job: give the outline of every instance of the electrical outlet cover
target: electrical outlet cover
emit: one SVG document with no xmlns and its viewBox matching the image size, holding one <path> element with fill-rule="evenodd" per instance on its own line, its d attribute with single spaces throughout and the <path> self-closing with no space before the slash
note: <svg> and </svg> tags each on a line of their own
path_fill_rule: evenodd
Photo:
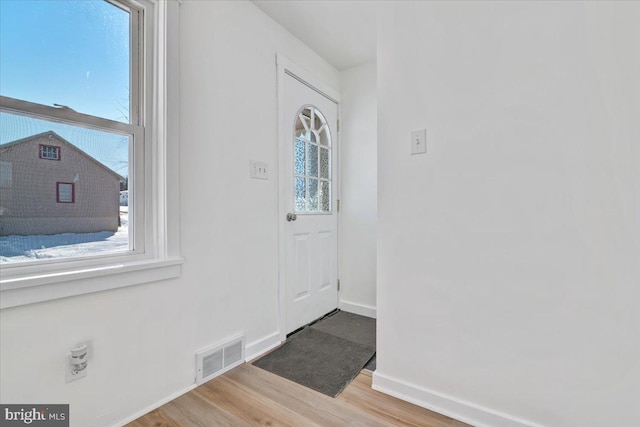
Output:
<svg viewBox="0 0 640 427">
<path fill-rule="evenodd" d="M 71 353 L 67 353 L 65 357 L 65 374 L 66 382 L 68 383 L 87 376 L 88 366 L 80 372 L 74 373 L 73 370 L 73 366 L 71 362 L 72 357 Z"/>
</svg>

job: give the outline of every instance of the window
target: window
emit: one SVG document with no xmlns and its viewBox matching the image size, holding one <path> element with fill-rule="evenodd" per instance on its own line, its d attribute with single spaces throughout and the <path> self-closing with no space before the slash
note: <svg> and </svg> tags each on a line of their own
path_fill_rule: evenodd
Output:
<svg viewBox="0 0 640 427">
<path fill-rule="evenodd" d="M 148 123 L 143 116 L 146 106 L 141 94 L 144 83 L 142 50 L 136 41 L 143 38 L 143 11 L 132 3 L 95 0 L 76 2 L 50 0 L 46 2 L 7 2 L 2 5 L 2 47 L 0 87 L 3 95 L 0 122 L 2 128 L 0 160 L 13 162 L 15 193 L 2 203 L 6 211 L 3 220 L 6 224 L 0 235 L 0 262 L 5 265 L 20 263 L 49 263 L 62 259 L 120 254 L 145 256 L 147 244 L 144 227 L 136 217 L 142 215 L 144 200 L 144 164 L 131 161 L 135 154 L 143 157 L 149 143 L 144 136 Z M 123 180 L 132 185 L 133 204 L 125 211 L 121 211 L 119 201 L 120 184 Z M 58 205 L 75 203 L 75 183 L 87 189 L 87 194 L 73 211 Z M 49 164 L 31 161 L 28 153 L 39 152 L 39 159 L 57 161 Z M 51 183 L 56 184 L 56 201 L 51 205 Z M 105 233 L 111 233 L 117 245 L 105 242 Z M 59 236 L 54 245 L 47 245 L 53 235 Z M 69 247 L 66 251 L 56 250 L 57 245 Z M 58 58 L 51 64 L 51 53 Z"/>
<path fill-rule="evenodd" d="M 51 0 L 44 2 L 0 2 L 0 121 L 0 187 L 12 187 L 11 197 L 3 198 L 0 231 L 0 308 L 120 286 L 171 277 L 178 276 L 180 260 L 169 249 L 165 175 L 166 95 L 167 18 L 169 9 L 177 13 L 177 3 L 151 0 L 85 0 L 81 2 Z M 44 292 L 26 292 L 28 287 L 50 284 L 60 284 Z M 128 193 L 127 206 L 120 206 L 120 191 Z M 133 273 L 154 269 L 154 274 Z M 52 184 L 57 194 L 52 198 Z"/>
<path fill-rule="evenodd" d="M 0 124 L 2 128 L 0 160 L 13 161 L 15 193 L 2 204 L 6 210 L 0 255 L 3 265 L 19 263 L 50 263 L 60 258 L 92 257 L 119 252 L 124 255 L 142 255 L 146 253 L 144 229 L 135 218 L 143 212 L 135 204 L 126 212 L 119 212 L 120 182 L 130 177 L 132 194 L 139 194 L 138 202 L 144 204 L 143 165 L 131 161 L 134 154 L 143 156 L 149 143 L 143 136 L 148 123 L 143 117 L 146 105 L 141 95 L 144 83 L 142 51 L 138 42 L 142 37 L 142 10 L 131 3 L 96 0 L 77 2 L 51 0 L 46 2 L 7 2 L 2 4 L 1 65 L 3 72 L 0 78 L 2 97 Z M 88 189 L 88 195 L 73 212 L 56 205 L 75 202 L 75 182 Z M 80 250 L 59 251 L 45 243 L 53 235 L 59 235 L 58 246 L 74 246 L 74 241 L 82 241 Z M 39 151 L 39 159 L 57 161 L 46 165 L 29 159 L 28 152 Z M 104 244 L 104 232 L 112 232 L 119 245 Z M 56 202 L 51 206 L 51 184 L 56 182 Z M 56 56 L 55 64 L 50 62 L 51 54 Z"/>
<path fill-rule="evenodd" d="M 57 203 L 75 203 L 75 190 L 74 183 L 66 183 L 58 182 L 56 192 Z"/>
<path fill-rule="evenodd" d="M 294 149 L 294 173 L 295 177 L 294 192 L 294 204 L 296 213 L 326 213 L 331 212 L 331 136 L 326 120 L 319 110 L 313 107 L 304 107 L 299 113 L 296 119 Z"/>
<path fill-rule="evenodd" d="M 60 148 L 55 146 L 41 145 L 40 146 L 40 158 L 43 159 L 56 160 L 60 160 Z"/>
</svg>

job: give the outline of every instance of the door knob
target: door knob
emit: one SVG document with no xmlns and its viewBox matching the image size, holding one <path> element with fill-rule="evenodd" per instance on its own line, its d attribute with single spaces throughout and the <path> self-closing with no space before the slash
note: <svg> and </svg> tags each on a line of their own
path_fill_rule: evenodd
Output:
<svg viewBox="0 0 640 427">
<path fill-rule="evenodd" d="M 291 222 L 292 221 L 296 221 L 297 217 L 297 215 L 292 213 L 288 213 L 286 217 L 287 221 Z"/>
</svg>

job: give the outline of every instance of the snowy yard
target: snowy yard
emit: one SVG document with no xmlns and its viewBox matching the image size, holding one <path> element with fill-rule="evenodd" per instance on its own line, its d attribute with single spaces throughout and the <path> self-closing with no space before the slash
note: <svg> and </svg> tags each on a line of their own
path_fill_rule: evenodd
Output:
<svg viewBox="0 0 640 427">
<path fill-rule="evenodd" d="M 102 232 L 77 234 L 69 233 L 53 235 L 7 236 L 0 237 L 0 263 L 7 263 L 62 258 L 67 258 L 107 254 L 129 250 L 128 223 L 128 206 L 120 206 L 120 212 L 121 225 L 117 232 Z"/>
</svg>

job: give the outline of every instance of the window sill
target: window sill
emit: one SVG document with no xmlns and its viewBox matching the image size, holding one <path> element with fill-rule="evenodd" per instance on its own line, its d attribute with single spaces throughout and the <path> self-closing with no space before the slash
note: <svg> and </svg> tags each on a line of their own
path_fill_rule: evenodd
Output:
<svg viewBox="0 0 640 427">
<path fill-rule="evenodd" d="M 0 309 L 24 305 L 51 300 L 90 293 L 179 277 L 181 273 L 182 258 L 177 258 L 160 261 L 156 260 L 130 263 L 122 263 L 92 268 L 82 269 L 0 280 Z"/>
</svg>

